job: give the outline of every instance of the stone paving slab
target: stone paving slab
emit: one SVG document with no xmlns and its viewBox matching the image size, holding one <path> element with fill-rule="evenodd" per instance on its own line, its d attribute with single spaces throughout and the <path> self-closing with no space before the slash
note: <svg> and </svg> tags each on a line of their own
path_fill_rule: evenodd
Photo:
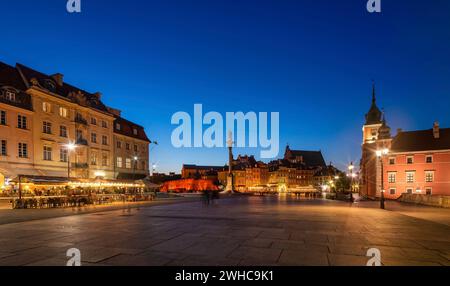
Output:
<svg viewBox="0 0 450 286">
<path fill-rule="evenodd" d="M 408 216 L 404 206 L 401 212 L 381 210 L 375 207 L 363 207 L 363 201 L 356 206 L 336 201 L 295 199 L 275 197 L 237 197 L 233 199 L 219 200 L 209 207 L 199 202 L 188 202 L 181 204 L 160 205 L 135 209 L 117 210 L 40 219 L 0 225 L 0 265 L 65 265 L 67 261 L 66 250 L 74 247 L 80 249 L 82 265 L 114 266 L 129 265 L 143 266 L 182 265 L 190 266 L 215 265 L 219 266 L 246 265 L 252 266 L 287 265 L 291 266 L 326 265 L 340 266 L 344 265 L 365 266 L 369 258 L 366 254 L 369 248 L 379 248 L 383 265 L 450 265 L 450 226 L 442 222 L 442 214 L 435 211 L 427 211 L 426 219 L 420 219 L 415 208 L 414 216 Z M 436 212 L 438 221 L 432 220 Z"/>
</svg>

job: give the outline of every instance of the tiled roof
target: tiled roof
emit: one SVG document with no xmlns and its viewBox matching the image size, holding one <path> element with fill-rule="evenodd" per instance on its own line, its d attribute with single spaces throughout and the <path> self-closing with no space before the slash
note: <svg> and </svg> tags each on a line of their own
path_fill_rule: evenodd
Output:
<svg viewBox="0 0 450 286">
<path fill-rule="evenodd" d="M 322 154 L 321 151 L 313 151 L 295 150 L 291 150 L 287 147 L 286 153 L 285 155 L 285 159 L 288 159 L 296 157 L 301 157 L 302 159 L 302 163 L 307 167 L 326 167 L 326 164 Z"/>
<path fill-rule="evenodd" d="M 65 98 L 82 106 L 90 107 L 96 109 L 100 111 L 109 113 L 106 107 L 96 95 L 83 90 L 73 86 L 64 82 L 60 86 L 53 77 L 40 72 L 18 63 L 16 66 L 18 70 L 20 70 L 23 75 L 27 85 L 31 87 L 32 86 L 36 85 L 41 88 Z"/>
<path fill-rule="evenodd" d="M 19 73 L 15 68 L 4 63 L 0 62 L 0 102 L 22 108 L 32 110 L 31 96 L 25 93 L 26 87 L 23 82 Z M 12 101 L 8 100 L 5 96 L 5 88 L 14 88 L 16 92 L 15 99 L 16 100 Z"/>
<path fill-rule="evenodd" d="M 106 113 L 115 117 L 115 122 L 120 124 L 120 130 L 114 123 L 114 132 L 120 134 L 149 142 L 151 142 L 148 138 L 143 127 L 114 114 L 103 103 L 100 98 L 100 95 L 87 92 L 64 82 L 58 83 L 54 77 L 40 72 L 21 64 L 16 64 L 16 68 L 0 62 L 0 89 L 5 86 L 12 87 L 21 92 L 16 95 L 16 102 L 6 101 L 0 91 L 0 101 L 20 107 L 32 110 L 32 105 L 31 96 L 25 92 L 30 86 L 35 86 L 67 99 L 79 105 L 92 108 Z M 134 134 L 133 129 L 137 129 L 137 134 Z"/>
<path fill-rule="evenodd" d="M 396 135 L 393 139 L 391 147 L 391 152 L 404 152 L 421 151 L 446 150 L 450 150 L 450 128 L 441 128 L 439 131 L 439 138 L 434 138 L 433 133 L 433 129 L 415 131 L 411 131 L 407 132 L 403 131 Z"/>
<path fill-rule="evenodd" d="M 114 127 L 114 133 L 119 134 L 130 137 L 142 140 L 149 142 L 151 142 L 148 138 L 143 127 L 123 118 L 118 116 L 115 116 Z M 136 134 L 132 131 L 135 129 L 137 130 L 137 134 Z M 120 126 L 120 129 L 118 128 L 117 124 L 121 125 Z"/>
</svg>

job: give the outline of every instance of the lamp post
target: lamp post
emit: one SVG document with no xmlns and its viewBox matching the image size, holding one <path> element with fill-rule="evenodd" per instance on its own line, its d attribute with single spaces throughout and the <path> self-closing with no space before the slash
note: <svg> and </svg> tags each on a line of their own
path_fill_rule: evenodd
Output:
<svg viewBox="0 0 450 286">
<path fill-rule="evenodd" d="M 158 142 L 156 141 L 150 141 L 149 145 L 150 144 L 151 144 L 155 145 L 151 147 L 149 151 L 149 158 L 150 156 L 150 152 L 153 151 L 153 150 L 156 146 L 157 144 L 158 146 Z M 153 170 L 154 172 L 153 166 L 156 166 L 156 164 L 152 164 L 151 161 L 152 160 L 149 160 L 150 174 L 151 177 L 153 174 Z"/>
<path fill-rule="evenodd" d="M 71 151 L 73 151 L 76 147 L 77 146 L 73 143 L 70 143 L 66 145 L 68 153 L 67 151 L 67 174 L 68 182 L 70 179 L 70 155 Z"/>
<path fill-rule="evenodd" d="M 137 165 L 138 157 L 136 156 L 133 157 L 133 163 L 134 161 L 133 166 L 133 180 L 135 180 L 135 176 Z"/>
<path fill-rule="evenodd" d="M 348 167 L 348 171 L 349 169 L 351 179 L 350 192 L 350 201 L 353 202 L 353 182 L 354 176 L 353 172 L 354 168 L 353 162 L 352 161 Z"/>
<path fill-rule="evenodd" d="M 381 172 L 381 181 L 380 200 L 380 209 L 385 209 L 385 204 L 384 191 L 385 193 L 384 186 L 384 178 L 383 161 L 383 157 L 387 155 L 389 153 L 389 149 L 385 148 L 384 149 L 376 151 L 376 155 L 379 159 L 380 160 Z"/>
</svg>

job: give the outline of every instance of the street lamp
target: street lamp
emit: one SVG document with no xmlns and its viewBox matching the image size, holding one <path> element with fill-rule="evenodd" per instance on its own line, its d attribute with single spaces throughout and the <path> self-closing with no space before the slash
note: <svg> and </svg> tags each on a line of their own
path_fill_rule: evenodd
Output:
<svg viewBox="0 0 450 286">
<path fill-rule="evenodd" d="M 135 156 L 133 158 L 134 163 L 133 166 L 133 180 L 135 180 L 135 176 L 137 165 L 138 158 L 139 157 Z"/>
<path fill-rule="evenodd" d="M 379 158 L 381 166 L 381 182 L 380 201 L 380 207 L 381 209 L 385 209 L 385 204 L 384 191 L 385 193 L 384 186 L 384 180 L 383 161 L 383 157 L 387 155 L 389 153 L 389 149 L 385 148 L 384 149 L 376 151 L 376 156 Z"/>
<path fill-rule="evenodd" d="M 352 161 L 348 167 L 349 172 L 350 171 L 351 182 L 350 191 L 350 201 L 353 202 L 353 180 L 355 176 L 354 172 L 353 174 L 354 166 Z"/>
<path fill-rule="evenodd" d="M 73 143 L 68 143 L 66 146 L 68 152 L 67 153 L 67 159 L 68 167 L 67 165 L 68 170 L 67 177 L 69 181 L 70 179 L 70 155 L 71 151 L 73 151 L 76 147 L 77 146 Z"/>
</svg>

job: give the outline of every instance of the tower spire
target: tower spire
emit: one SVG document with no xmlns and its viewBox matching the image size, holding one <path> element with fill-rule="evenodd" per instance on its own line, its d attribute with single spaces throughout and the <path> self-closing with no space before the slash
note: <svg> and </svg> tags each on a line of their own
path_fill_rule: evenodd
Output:
<svg viewBox="0 0 450 286">
<path fill-rule="evenodd" d="M 375 104 L 376 102 L 376 95 L 375 82 L 376 81 L 372 80 L 372 103 Z"/>
</svg>

